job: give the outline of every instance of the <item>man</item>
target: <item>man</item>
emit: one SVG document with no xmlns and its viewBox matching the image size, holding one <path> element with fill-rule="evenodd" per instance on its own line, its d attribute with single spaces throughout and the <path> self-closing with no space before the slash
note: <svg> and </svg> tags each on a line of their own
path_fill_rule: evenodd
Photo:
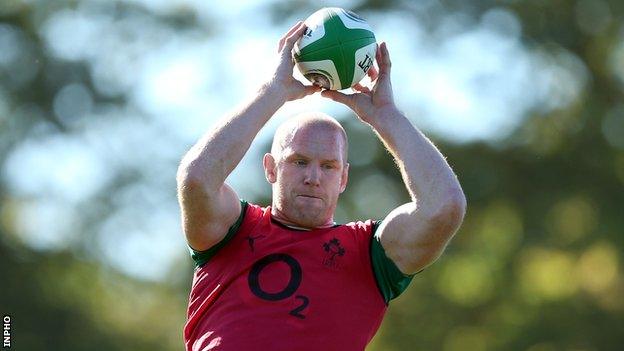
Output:
<svg viewBox="0 0 624 351">
<path fill-rule="evenodd" d="M 347 136 L 338 122 L 324 114 L 311 114 L 291 119 L 277 129 L 271 151 L 262 158 L 266 177 L 272 186 L 272 205 L 264 208 L 241 200 L 225 180 L 241 160 L 259 130 L 283 104 L 320 91 L 316 86 L 305 86 L 293 78 L 292 47 L 306 28 L 300 21 L 286 33 L 278 45 L 280 60 L 272 79 L 263 86 L 255 97 L 205 135 L 184 157 L 178 171 L 178 194 L 182 210 L 183 228 L 196 265 L 184 334 L 186 350 L 363 350 L 378 329 L 389 301 L 401 293 L 414 275 L 436 259 L 461 224 L 465 210 L 465 198 L 456 177 L 438 150 L 395 106 L 390 78 L 391 65 L 386 43 L 380 44 L 377 56 L 379 71 L 372 67 L 368 73 L 373 83 L 371 88 L 357 84 L 351 96 L 335 91 L 323 91 L 321 95 L 350 107 L 363 122 L 371 126 L 395 159 L 412 201 L 393 210 L 381 221 L 359 221 L 342 225 L 334 224 L 333 217 L 339 195 L 348 184 Z"/>
</svg>

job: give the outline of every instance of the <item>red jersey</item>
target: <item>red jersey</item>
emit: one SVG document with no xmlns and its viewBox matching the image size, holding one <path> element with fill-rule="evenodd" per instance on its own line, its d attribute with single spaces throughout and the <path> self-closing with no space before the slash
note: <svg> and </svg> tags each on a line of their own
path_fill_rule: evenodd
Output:
<svg viewBox="0 0 624 351">
<path fill-rule="evenodd" d="M 210 259 L 195 270 L 184 331 L 184 338 L 187 351 L 226 350 L 363 350 L 379 327 L 387 306 L 376 280 L 371 261 L 371 245 L 373 233 L 373 221 L 354 222 L 329 228 L 309 230 L 298 230 L 285 226 L 272 218 L 270 206 L 264 208 L 243 202 L 243 213 L 222 242 L 204 253 L 209 253 Z"/>
</svg>

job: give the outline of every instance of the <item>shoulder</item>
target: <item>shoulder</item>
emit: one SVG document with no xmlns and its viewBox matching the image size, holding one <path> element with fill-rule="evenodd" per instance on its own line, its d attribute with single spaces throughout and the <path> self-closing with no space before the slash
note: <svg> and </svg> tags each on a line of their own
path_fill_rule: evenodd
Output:
<svg viewBox="0 0 624 351">
<path fill-rule="evenodd" d="M 239 232 L 245 232 L 251 230 L 259 224 L 262 223 L 270 223 L 271 213 L 271 206 L 262 206 L 255 203 L 244 201 L 246 200 L 241 200 L 242 208 L 241 215 L 239 219 L 240 221 Z"/>
<path fill-rule="evenodd" d="M 337 227 L 340 233 L 338 236 L 358 247 L 358 250 L 367 258 L 376 227 L 376 221 L 371 219 L 366 220 L 359 220 L 346 223 Z"/>
<path fill-rule="evenodd" d="M 270 207 L 263 207 L 240 198 L 241 211 L 235 223 L 229 227 L 225 237 L 207 250 L 196 250 L 189 245 L 189 250 L 194 261 L 197 267 L 201 267 L 231 242 L 232 242 L 237 235 L 241 233 L 247 233 L 259 224 L 269 218 L 270 218 Z"/>
<path fill-rule="evenodd" d="M 354 221 L 347 223 L 343 225 L 346 229 L 354 232 L 355 233 L 372 235 L 375 231 L 381 221 L 370 219 L 362 220 Z"/>
<path fill-rule="evenodd" d="M 241 202 L 246 204 L 246 209 L 243 210 L 243 215 L 244 213 L 245 218 L 256 219 L 262 218 L 263 217 L 270 216 L 270 207 L 268 206 L 263 206 L 250 202 L 244 201 L 246 200 L 241 200 Z"/>
</svg>

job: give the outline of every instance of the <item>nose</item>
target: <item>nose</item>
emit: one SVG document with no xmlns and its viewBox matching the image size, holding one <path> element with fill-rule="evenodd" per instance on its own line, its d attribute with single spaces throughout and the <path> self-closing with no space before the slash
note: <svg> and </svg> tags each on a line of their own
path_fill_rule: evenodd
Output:
<svg viewBox="0 0 624 351">
<path fill-rule="evenodd" d="M 315 186 L 319 186 L 320 184 L 320 180 L 321 172 L 318 166 L 311 166 L 307 167 L 307 171 L 305 175 L 305 178 L 304 183 L 307 185 Z"/>
</svg>

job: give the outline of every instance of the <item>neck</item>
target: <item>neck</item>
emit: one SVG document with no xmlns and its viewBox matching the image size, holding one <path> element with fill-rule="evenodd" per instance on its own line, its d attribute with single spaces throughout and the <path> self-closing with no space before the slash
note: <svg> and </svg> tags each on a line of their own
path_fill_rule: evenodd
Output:
<svg viewBox="0 0 624 351">
<path fill-rule="evenodd" d="M 321 228 L 326 228 L 334 226 L 336 224 L 333 220 L 333 217 L 328 219 L 327 221 L 320 225 L 307 225 L 291 220 L 284 215 L 281 211 L 272 206 L 271 209 L 271 215 L 274 219 L 287 226 L 292 227 L 296 229 L 302 229 L 309 230 Z"/>
</svg>

